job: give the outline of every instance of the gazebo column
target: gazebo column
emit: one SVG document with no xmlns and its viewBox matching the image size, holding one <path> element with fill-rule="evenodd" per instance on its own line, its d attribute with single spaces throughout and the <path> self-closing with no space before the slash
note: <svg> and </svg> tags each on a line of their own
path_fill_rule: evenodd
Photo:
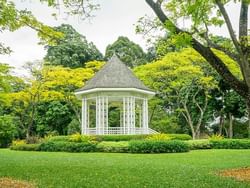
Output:
<svg viewBox="0 0 250 188">
<path fill-rule="evenodd" d="M 100 96 L 96 97 L 96 134 L 102 135 L 103 134 L 107 134 L 108 128 L 108 97 L 107 97 Z"/>
<path fill-rule="evenodd" d="M 88 129 L 87 131 L 88 123 L 88 106 L 86 97 L 85 96 L 82 100 L 82 118 L 81 122 L 82 120 L 81 125 L 81 134 L 88 134 Z"/>
<path fill-rule="evenodd" d="M 149 133 L 148 126 L 148 99 L 143 99 L 142 106 L 142 124 L 143 132 L 144 134 L 148 134 Z"/>
<path fill-rule="evenodd" d="M 123 134 L 135 134 L 135 98 L 133 97 L 124 97 L 123 100 Z"/>
</svg>

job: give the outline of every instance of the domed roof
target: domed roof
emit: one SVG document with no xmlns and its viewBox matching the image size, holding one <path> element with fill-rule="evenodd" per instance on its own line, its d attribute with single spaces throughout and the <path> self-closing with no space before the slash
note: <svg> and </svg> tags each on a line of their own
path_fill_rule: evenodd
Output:
<svg viewBox="0 0 250 188">
<path fill-rule="evenodd" d="M 103 89 L 107 88 L 111 89 L 114 88 L 133 88 L 147 91 L 154 92 L 153 91 L 144 85 L 134 74 L 116 55 L 113 55 L 111 59 L 96 73 L 94 77 L 93 77 L 87 82 L 83 88 L 77 90 L 76 92 L 78 93 L 82 91 L 85 91 L 97 88 L 103 88 Z"/>
</svg>

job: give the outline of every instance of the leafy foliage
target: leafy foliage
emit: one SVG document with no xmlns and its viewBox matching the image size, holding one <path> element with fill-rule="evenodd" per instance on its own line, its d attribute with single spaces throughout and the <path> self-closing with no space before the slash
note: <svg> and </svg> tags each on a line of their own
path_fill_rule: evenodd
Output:
<svg viewBox="0 0 250 188">
<path fill-rule="evenodd" d="M 96 145 L 95 143 L 85 142 L 78 143 L 72 142 L 65 142 L 59 141 L 55 142 L 49 141 L 50 142 L 45 142 L 40 145 L 40 150 L 43 151 L 58 152 L 56 151 L 74 152 L 92 152 L 96 150 Z"/>
<path fill-rule="evenodd" d="M 128 151 L 128 146 L 129 146 L 128 142 L 124 141 L 116 142 L 112 142 L 108 141 L 110 142 L 103 141 L 105 142 L 100 142 L 97 146 L 97 151 L 103 152 L 116 153 L 127 153 Z"/>
<path fill-rule="evenodd" d="M 172 138 L 168 135 L 164 134 L 153 134 L 155 135 L 151 135 L 147 137 L 146 136 L 146 140 L 159 141 L 166 141 L 171 139 Z"/>
<path fill-rule="evenodd" d="M 182 141 L 175 141 L 177 140 L 171 141 L 154 141 L 148 140 L 146 141 L 130 141 L 129 144 L 129 151 L 132 153 L 175 153 L 184 152 L 188 152 L 189 150 L 188 144 Z"/>
<path fill-rule="evenodd" d="M 47 49 L 47 53 L 44 59 L 46 62 L 46 64 L 55 66 L 60 65 L 66 67 L 75 68 L 84 67 L 86 63 L 87 62 L 95 60 L 101 60 L 103 59 L 102 55 L 98 50 L 94 44 L 87 41 L 85 37 L 78 33 L 71 25 L 63 24 L 62 25 L 54 28 L 54 30 L 60 32 L 64 34 L 63 38 L 57 42 L 56 46 L 46 46 L 45 48 Z"/>
<path fill-rule="evenodd" d="M 146 54 L 145 54 L 140 46 L 131 41 L 126 37 L 124 37 L 120 36 L 114 43 L 107 46 L 105 54 L 105 59 L 109 59 L 112 55 L 116 54 L 121 60 L 123 62 L 129 67 L 132 68 L 146 63 Z"/>
<path fill-rule="evenodd" d="M 13 117 L 9 116 L 10 115 L 6 115 L 4 116 L 0 116 L 0 147 L 6 147 L 11 143 L 15 136 L 17 132 L 17 130 L 14 124 L 14 122 Z"/>
<path fill-rule="evenodd" d="M 212 146 L 212 148 L 217 149 L 250 149 L 250 140 L 248 139 L 224 139 L 222 140 L 210 140 L 210 142 Z"/>
<path fill-rule="evenodd" d="M 212 148 L 211 143 L 209 140 L 191 140 L 186 142 L 188 143 L 190 150 L 208 149 L 211 149 Z"/>
<path fill-rule="evenodd" d="M 93 142 L 97 139 L 93 136 L 87 135 L 82 135 L 79 133 L 75 133 L 77 134 L 70 135 L 69 141 L 74 142 Z"/>
<path fill-rule="evenodd" d="M 12 150 L 27 151 L 40 151 L 40 144 L 19 144 L 17 145 L 11 145 L 10 148 Z"/>
</svg>

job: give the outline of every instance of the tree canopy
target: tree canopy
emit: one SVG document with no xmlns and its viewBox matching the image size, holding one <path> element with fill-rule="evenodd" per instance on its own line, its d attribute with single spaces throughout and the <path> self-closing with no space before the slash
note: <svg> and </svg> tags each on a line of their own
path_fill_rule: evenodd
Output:
<svg viewBox="0 0 250 188">
<path fill-rule="evenodd" d="M 109 59 L 113 54 L 115 54 L 128 66 L 132 68 L 146 63 L 147 62 L 146 58 L 146 54 L 144 53 L 142 48 L 137 44 L 131 41 L 126 37 L 120 36 L 114 43 L 107 46 L 105 54 L 105 59 Z"/>
<path fill-rule="evenodd" d="M 56 45 L 52 46 L 46 46 L 45 48 L 47 49 L 47 53 L 44 59 L 47 63 L 49 65 L 61 65 L 65 67 L 69 67 L 73 68 L 84 67 L 86 62 L 94 60 L 101 60 L 103 59 L 102 55 L 96 47 L 92 42 L 88 42 L 85 37 L 80 34 L 70 25 L 66 24 L 61 24 L 63 25 L 53 28 L 55 31 L 60 32 L 64 34 L 63 38 L 57 41 Z"/>
</svg>

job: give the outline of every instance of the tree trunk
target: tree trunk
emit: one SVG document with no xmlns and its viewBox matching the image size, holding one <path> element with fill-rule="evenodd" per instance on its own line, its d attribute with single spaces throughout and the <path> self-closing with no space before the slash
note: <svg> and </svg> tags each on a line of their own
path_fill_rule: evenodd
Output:
<svg viewBox="0 0 250 188">
<path fill-rule="evenodd" d="M 224 123 L 224 116 L 222 112 L 220 114 L 219 130 L 219 135 L 222 135 L 222 131 Z"/>
<path fill-rule="evenodd" d="M 196 135 L 195 131 L 191 130 L 192 132 L 192 139 L 195 140 L 196 139 Z"/>
<path fill-rule="evenodd" d="M 228 132 L 230 140 L 231 139 L 233 138 L 233 117 L 232 113 L 229 113 L 229 131 Z"/>
</svg>

